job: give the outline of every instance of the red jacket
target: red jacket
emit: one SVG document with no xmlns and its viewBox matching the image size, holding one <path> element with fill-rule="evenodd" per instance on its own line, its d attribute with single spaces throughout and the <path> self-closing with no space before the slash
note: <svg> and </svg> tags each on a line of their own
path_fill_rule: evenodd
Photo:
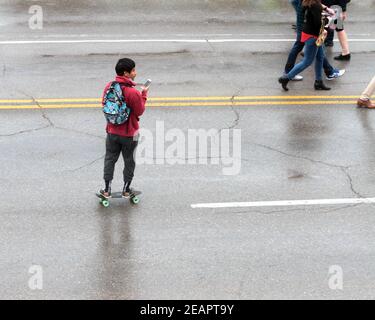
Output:
<svg viewBox="0 0 375 320">
<path fill-rule="evenodd" d="M 147 93 L 145 92 L 140 93 L 137 89 L 134 88 L 136 85 L 131 79 L 123 76 L 116 76 L 115 81 L 122 84 L 123 92 L 127 106 L 131 109 L 130 116 L 128 120 L 124 124 L 120 125 L 114 125 L 108 122 L 106 129 L 107 133 L 113 134 L 121 136 L 130 137 L 137 135 L 139 128 L 139 117 L 144 113 L 145 109 L 145 105 L 147 98 Z M 106 92 L 112 82 L 109 82 L 106 87 L 103 94 L 103 99 Z"/>
</svg>

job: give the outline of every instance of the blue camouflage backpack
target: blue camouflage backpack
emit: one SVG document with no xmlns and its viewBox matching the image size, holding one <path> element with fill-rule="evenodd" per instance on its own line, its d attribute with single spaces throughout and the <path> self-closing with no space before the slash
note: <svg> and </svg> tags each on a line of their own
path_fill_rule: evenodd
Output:
<svg viewBox="0 0 375 320">
<path fill-rule="evenodd" d="M 127 107 L 125 100 L 120 83 L 116 82 L 112 82 L 104 95 L 102 104 L 103 106 L 103 112 L 107 122 L 116 125 L 120 125 L 126 122 L 129 118 L 130 112 L 130 108 Z"/>
</svg>

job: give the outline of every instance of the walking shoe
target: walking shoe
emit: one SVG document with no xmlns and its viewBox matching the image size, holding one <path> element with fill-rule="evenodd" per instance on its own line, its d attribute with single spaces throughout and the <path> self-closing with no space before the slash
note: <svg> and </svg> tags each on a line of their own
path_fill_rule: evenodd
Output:
<svg viewBox="0 0 375 320">
<path fill-rule="evenodd" d="M 129 198 L 131 193 L 131 191 L 127 191 L 122 193 L 122 197 L 127 198 Z"/>
<path fill-rule="evenodd" d="M 359 98 L 357 102 L 357 106 L 361 108 L 366 108 L 371 109 L 375 108 L 375 104 L 371 103 L 372 102 L 368 99 L 363 99 Z"/>
<path fill-rule="evenodd" d="M 351 54 L 344 55 L 340 54 L 339 56 L 334 57 L 335 60 L 344 61 L 349 61 L 351 58 Z"/>
<path fill-rule="evenodd" d="M 135 193 L 139 192 L 131 188 L 125 191 L 123 191 L 122 195 L 124 198 L 128 198 L 134 195 L 134 193 Z"/>
<path fill-rule="evenodd" d="M 332 89 L 326 86 L 325 85 L 322 80 L 318 81 L 320 80 L 316 80 L 314 84 L 315 91 L 316 90 L 323 90 L 327 91 Z"/>
<path fill-rule="evenodd" d="M 111 197 L 111 193 L 109 192 L 104 191 L 106 190 L 101 189 L 99 192 L 103 197 L 107 199 Z"/>
<path fill-rule="evenodd" d="M 293 81 L 302 81 L 303 80 L 303 76 L 299 75 L 297 75 L 292 79 L 290 80 Z"/>
<path fill-rule="evenodd" d="M 345 69 L 341 69 L 341 70 L 336 71 L 331 74 L 332 75 L 328 75 L 327 74 L 326 79 L 330 81 L 340 77 L 344 74 L 346 70 Z"/>
<path fill-rule="evenodd" d="M 280 77 L 278 80 L 278 81 L 282 86 L 282 88 L 286 91 L 290 90 L 289 89 L 288 90 L 287 85 L 289 81 L 289 79 L 288 78 Z"/>
</svg>

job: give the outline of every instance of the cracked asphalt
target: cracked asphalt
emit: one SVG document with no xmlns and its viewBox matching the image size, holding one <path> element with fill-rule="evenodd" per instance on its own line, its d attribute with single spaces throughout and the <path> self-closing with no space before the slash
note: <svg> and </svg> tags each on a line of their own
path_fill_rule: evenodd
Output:
<svg viewBox="0 0 375 320">
<path fill-rule="evenodd" d="M 353 105 L 263 105 L 235 106 L 235 98 L 246 96 L 284 96 L 277 81 L 292 43 L 286 41 L 278 43 L 264 41 L 223 43 L 160 42 L 45 44 L 0 44 L 1 85 L 0 99 L 31 99 L 36 109 L 0 109 L 0 191 L 2 195 L 0 234 L 0 299 L 375 299 L 374 204 L 276 208 L 191 209 L 193 203 L 355 198 L 375 197 L 375 111 L 358 109 Z M 221 39 L 226 38 L 293 39 L 293 12 L 287 1 L 159 1 L 157 5 L 141 1 L 92 1 L 44 1 L 44 30 L 30 30 L 28 9 L 34 1 L 0 1 L 0 41 L 30 40 L 125 39 Z M 223 164 L 155 164 L 169 159 L 153 154 L 152 163 L 137 165 L 134 187 L 143 191 L 139 205 L 134 206 L 125 201 L 112 201 L 109 208 L 102 208 L 94 194 L 102 185 L 105 132 L 105 120 L 99 108 L 48 109 L 39 105 L 38 98 L 99 98 L 105 84 L 113 78 L 113 69 L 118 57 L 130 56 L 137 61 L 138 80 L 153 79 L 149 97 L 231 97 L 232 106 L 160 107 L 147 108 L 140 125 L 156 135 L 157 121 L 164 121 L 165 131 L 179 128 L 187 137 L 188 129 L 241 129 L 241 172 L 232 176 L 223 175 Z M 343 78 L 329 83 L 335 96 L 358 96 L 374 74 L 374 42 L 350 42 L 353 58 L 350 64 L 333 64 L 348 71 Z M 349 6 L 348 34 L 351 39 L 375 39 L 373 10 L 375 1 L 364 0 Z M 306 70 L 304 82 L 292 83 L 288 95 L 314 95 L 312 70 Z M 343 290 L 329 289 L 330 266 L 340 266 L 343 271 Z M 31 290 L 29 267 L 39 265 L 43 271 L 43 290 Z M 122 188 L 120 160 L 117 166 L 113 190 Z M 336 43 L 327 53 L 330 59 L 339 51 Z M 182 159 L 192 159 L 187 153 Z"/>
</svg>

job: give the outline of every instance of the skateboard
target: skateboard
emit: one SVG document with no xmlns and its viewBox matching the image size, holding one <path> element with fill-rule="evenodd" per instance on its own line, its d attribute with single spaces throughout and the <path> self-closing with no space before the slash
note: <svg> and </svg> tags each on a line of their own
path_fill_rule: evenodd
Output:
<svg viewBox="0 0 375 320">
<path fill-rule="evenodd" d="M 138 196 L 143 192 L 140 191 L 133 191 L 128 198 L 123 197 L 122 192 L 116 192 L 112 193 L 110 197 L 107 198 L 105 197 L 101 194 L 97 192 L 96 195 L 100 200 L 100 204 L 104 206 L 105 207 L 109 207 L 110 202 L 108 201 L 111 199 L 118 199 L 122 198 L 125 199 L 129 199 L 131 203 L 136 204 L 138 204 L 140 200 Z"/>
</svg>

